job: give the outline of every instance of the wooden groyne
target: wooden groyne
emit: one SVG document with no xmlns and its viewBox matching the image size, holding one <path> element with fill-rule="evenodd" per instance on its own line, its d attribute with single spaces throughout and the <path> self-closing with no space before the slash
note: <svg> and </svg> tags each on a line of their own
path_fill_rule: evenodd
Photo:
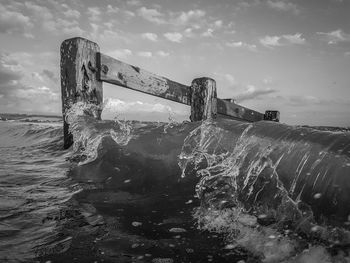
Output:
<svg viewBox="0 0 350 263">
<path fill-rule="evenodd" d="M 69 127 L 66 121 L 66 115 L 67 111 L 72 104 L 79 101 L 95 104 L 101 108 L 95 113 L 94 117 L 100 120 L 101 116 L 103 99 L 103 82 L 113 84 L 187 105 L 191 106 L 191 110 L 190 121 L 199 121 L 207 119 L 213 119 L 220 115 L 230 118 L 251 122 L 266 120 L 279 121 L 279 111 L 268 111 L 264 114 L 244 107 L 237 104 L 232 101 L 217 98 L 216 85 L 215 80 L 206 77 L 194 79 L 190 86 L 184 85 L 123 62 L 101 53 L 98 44 L 83 38 L 77 37 L 63 41 L 60 48 L 61 60 L 61 77 L 62 109 L 64 121 L 64 148 L 69 148 L 73 142 L 72 136 L 69 132 Z"/>
</svg>

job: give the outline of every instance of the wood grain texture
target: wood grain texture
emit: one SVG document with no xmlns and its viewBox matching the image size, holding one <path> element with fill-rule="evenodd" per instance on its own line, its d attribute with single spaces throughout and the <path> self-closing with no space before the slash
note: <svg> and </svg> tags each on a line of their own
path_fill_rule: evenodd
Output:
<svg viewBox="0 0 350 263">
<path fill-rule="evenodd" d="M 219 99 L 217 99 L 217 109 L 219 114 L 223 115 L 228 116 L 235 119 L 248 121 L 251 122 L 259 121 L 264 119 L 264 114 L 261 113 L 247 108 L 242 106 L 225 100 Z"/>
<path fill-rule="evenodd" d="M 69 148 L 73 141 L 72 135 L 69 132 L 69 126 L 66 120 L 66 111 L 70 108 L 72 104 L 81 101 L 101 106 L 103 102 L 103 97 L 102 82 L 98 80 L 96 76 L 97 70 L 97 66 L 96 55 L 99 50 L 99 46 L 95 43 L 83 38 L 73 38 L 64 41 L 61 45 L 60 51 L 61 55 L 61 84 L 62 106 L 62 110 L 64 121 L 64 148 Z M 93 113 L 94 117 L 100 120 L 102 108 Z"/>
<path fill-rule="evenodd" d="M 98 79 L 102 81 L 131 89 L 166 99 L 181 103 L 187 105 L 191 105 L 191 87 L 176 82 L 149 72 L 138 67 L 133 66 L 108 56 L 102 53 L 98 53 L 97 57 L 98 61 Z M 225 100 L 217 99 L 216 105 L 217 109 L 217 113 L 235 119 L 247 121 L 251 122 L 263 120 L 264 114 Z M 193 119 L 201 119 L 198 117 L 193 117 Z"/>
<path fill-rule="evenodd" d="M 191 112 L 190 121 L 199 121 L 209 119 L 215 119 L 217 115 L 217 99 L 216 84 L 215 80 L 208 78 L 198 78 L 193 80 L 191 86 Z"/>
<path fill-rule="evenodd" d="M 108 83 L 117 85 L 152 95 L 184 104 L 190 105 L 189 95 L 190 89 L 188 86 L 172 81 L 166 78 L 149 72 L 138 67 L 133 66 L 103 54 L 99 53 L 98 57 L 99 63 L 98 75 L 100 80 Z"/>
</svg>

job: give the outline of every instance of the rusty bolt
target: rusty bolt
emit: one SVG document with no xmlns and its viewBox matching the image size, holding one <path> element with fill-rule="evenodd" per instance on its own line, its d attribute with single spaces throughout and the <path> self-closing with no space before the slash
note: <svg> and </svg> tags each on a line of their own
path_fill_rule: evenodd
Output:
<svg viewBox="0 0 350 263">
<path fill-rule="evenodd" d="M 107 74 L 109 69 L 108 68 L 106 65 L 102 65 L 101 68 L 102 73 L 106 75 Z"/>
</svg>

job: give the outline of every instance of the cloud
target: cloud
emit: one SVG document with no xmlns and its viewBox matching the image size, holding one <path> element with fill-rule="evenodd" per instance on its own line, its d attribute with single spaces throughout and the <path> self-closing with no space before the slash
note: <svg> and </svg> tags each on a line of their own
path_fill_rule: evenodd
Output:
<svg viewBox="0 0 350 263">
<path fill-rule="evenodd" d="M 39 86 L 24 85 L 22 82 L 25 75 L 20 70 L 20 65 L 14 58 L 4 53 L 0 53 L 0 111 L 5 112 L 47 112 L 59 112 L 60 106 L 61 105 L 59 93 L 43 85 Z M 33 76 L 36 76 L 35 72 Z"/>
<path fill-rule="evenodd" d="M 217 28 L 221 28 L 223 25 L 223 21 L 222 20 L 218 20 L 214 22 L 214 26 Z"/>
<path fill-rule="evenodd" d="M 161 57 L 167 57 L 171 54 L 170 53 L 160 50 L 161 51 L 157 51 L 156 54 Z"/>
<path fill-rule="evenodd" d="M 137 55 L 141 57 L 145 57 L 148 58 L 152 57 L 152 52 L 146 51 L 139 51 L 141 52 L 137 52 Z"/>
<path fill-rule="evenodd" d="M 300 11 L 297 6 L 296 4 L 286 1 L 274 1 L 268 0 L 267 3 L 268 6 L 273 9 L 280 11 L 288 11 L 292 12 L 297 15 L 298 13 L 299 15 Z"/>
<path fill-rule="evenodd" d="M 185 36 L 191 38 L 189 37 L 194 37 L 195 35 L 193 31 L 193 28 L 187 28 L 184 30 L 184 34 Z"/>
<path fill-rule="evenodd" d="M 34 3 L 30 2 L 25 2 L 25 7 L 32 13 L 32 17 L 38 21 L 41 22 L 47 22 L 51 21 L 53 22 L 54 17 L 52 13 L 47 7 L 38 5 Z"/>
<path fill-rule="evenodd" d="M 72 17 L 74 16 L 79 16 L 77 12 L 72 12 L 68 13 L 62 12 L 63 17 L 58 17 L 58 15 L 53 13 L 51 10 L 44 6 L 38 5 L 34 3 L 30 2 L 25 2 L 24 6 L 26 7 L 31 14 L 31 19 L 36 22 L 36 24 L 44 30 L 52 34 L 59 35 L 63 34 L 69 36 L 83 35 L 85 32 L 80 26 L 78 21 Z M 100 12 L 98 8 L 94 7 L 90 7 L 87 12 L 87 13 L 92 15 L 91 19 L 97 20 L 98 13 Z M 71 17 L 64 18 L 68 15 Z"/>
<path fill-rule="evenodd" d="M 314 96 L 310 96 L 307 95 L 303 96 L 291 96 L 287 97 L 288 104 L 292 106 L 308 106 L 312 105 L 319 104 L 323 103 L 322 100 Z"/>
<path fill-rule="evenodd" d="M 155 42 L 159 39 L 158 38 L 157 34 L 153 33 L 144 33 L 140 36 L 142 36 L 142 38 Z"/>
<path fill-rule="evenodd" d="M 125 59 L 127 57 L 132 55 L 133 54 L 131 50 L 127 49 L 117 49 L 113 51 L 107 53 L 108 55 L 114 57 L 118 59 Z"/>
<path fill-rule="evenodd" d="M 178 107 L 173 108 L 169 105 L 167 105 L 165 100 L 163 105 L 163 103 L 150 103 L 138 101 L 124 101 L 117 99 L 110 99 L 105 100 L 104 104 L 103 117 L 105 119 L 115 119 L 117 113 L 118 119 L 123 119 L 123 118 L 132 120 L 153 121 L 165 121 L 163 122 L 173 121 L 178 119 L 183 120 L 188 119 L 188 115 L 189 113 L 187 109 L 177 108 Z"/>
<path fill-rule="evenodd" d="M 56 83 L 58 82 L 58 78 L 57 78 L 55 73 L 49 70 L 45 69 L 42 71 L 42 75 L 46 77 L 52 81 L 52 82 Z"/>
<path fill-rule="evenodd" d="M 200 35 L 204 36 L 202 37 L 213 37 L 213 34 L 214 30 L 210 28 L 208 29 Z"/>
<path fill-rule="evenodd" d="M 261 44 L 267 47 L 281 46 L 281 43 L 279 42 L 281 38 L 282 37 L 276 36 L 266 36 L 264 37 L 259 40 Z"/>
<path fill-rule="evenodd" d="M 17 83 L 22 77 L 22 73 L 15 68 L 14 66 L 18 63 L 8 57 L 9 56 L 3 53 L 0 53 L 0 93 L 5 91 L 7 85 L 12 85 L 13 83 Z"/>
<path fill-rule="evenodd" d="M 62 13 L 68 18 L 74 18 L 76 19 L 80 18 L 80 14 L 81 15 L 79 11 L 73 9 L 69 9 L 66 11 Z"/>
<path fill-rule="evenodd" d="M 328 42 L 328 44 L 336 44 L 340 42 L 349 42 L 350 40 L 350 34 L 345 33 L 343 30 L 340 29 L 329 32 L 317 32 L 318 35 L 322 36 L 324 40 Z"/>
<path fill-rule="evenodd" d="M 286 45 L 291 44 L 297 44 L 302 45 L 300 44 L 305 44 L 306 42 L 305 38 L 303 38 L 301 33 L 296 33 L 293 35 L 289 34 L 285 34 L 280 36 L 266 36 L 262 38 L 259 39 L 260 42 L 263 46 L 271 48 L 274 47 Z"/>
<path fill-rule="evenodd" d="M 235 98 L 234 99 L 238 101 L 236 102 L 241 102 L 245 101 L 259 98 L 260 96 L 269 94 L 274 93 L 277 91 L 270 88 L 262 89 L 257 89 L 255 86 L 251 85 L 247 85 L 245 90 L 239 94 L 235 96 Z"/>
<path fill-rule="evenodd" d="M 180 43 L 182 41 L 183 37 L 184 36 L 180 33 L 176 32 L 167 32 L 169 33 L 165 33 L 164 36 L 166 38 L 170 41 Z"/>
<path fill-rule="evenodd" d="M 100 17 L 102 13 L 100 9 L 101 8 L 95 7 L 88 7 L 87 12 L 88 18 L 89 20 L 94 22 L 99 21 L 100 21 L 101 18 Z"/>
<path fill-rule="evenodd" d="M 27 31 L 33 26 L 31 19 L 27 16 L 24 15 L 20 12 L 14 10 L 10 10 L 10 8 L 0 3 L 0 33 L 4 33 L 8 34 L 19 33 L 21 34 L 28 33 Z"/>
<path fill-rule="evenodd" d="M 127 1 L 127 4 L 131 6 L 137 6 L 141 5 L 141 2 L 138 0 L 131 0 Z"/>
<path fill-rule="evenodd" d="M 234 76 L 230 74 L 226 73 L 225 75 L 224 73 L 224 77 L 227 82 L 232 86 L 237 84 L 237 82 Z"/>
<path fill-rule="evenodd" d="M 282 37 L 290 43 L 293 44 L 303 44 L 307 41 L 303 38 L 302 39 L 302 35 L 301 33 L 297 33 L 293 35 L 283 35 Z"/>
<path fill-rule="evenodd" d="M 228 73 L 214 73 L 215 76 L 217 76 L 217 78 L 225 81 L 232 87 L 237 85 L 238 83 L 235 77 L 232 75 Z"/>
<path fill-rule="evenodd" d="M 119 9 L 120 10 L 118 7 L 114 7 L 111 5 L 107 5 L 107 13 L 114 14 L 119 13 Z"/>
<path fill-rule="evenodd" d="M 181 12 L 176 15 L 173 13 L 174 17 L 175 16 L 173 20 L 172 21 L 173 24 L 180 25 L 187 25 L 191 22 L 199 20 L 199 19 L 204 17 L 206 13 L 205 11 L 197 9 L 198 10 L 191 10 L 187 12 Z"/>
<path fill-rule="evenodd" d="M 124 10 L 123 12 L 124 14 L 127 18 L 131 18 L 136 16 L 134 12 L 128 10 Z"/>
<path fill-rule="evenodd" d="M 252 44 L 245 43 L 241 41 L 237 42 L 229 42 L 225 44 L 229 47 L 235 48 L 239 48 L 246 49 L 250 51 L 257 51 L 257 49 L 256 45 Z"/>
<path fill-rule="evenodd" d="M 161 24 L 165 24 L 165 20 L 163 18 L 163 14 L 158 11 L 155 9 L 149 9 L 145 7 L 140 7 L 137 12 L 139 16 L 140 16 L 146 20 L 152 22 L 152 23 Z"/>
</svg>

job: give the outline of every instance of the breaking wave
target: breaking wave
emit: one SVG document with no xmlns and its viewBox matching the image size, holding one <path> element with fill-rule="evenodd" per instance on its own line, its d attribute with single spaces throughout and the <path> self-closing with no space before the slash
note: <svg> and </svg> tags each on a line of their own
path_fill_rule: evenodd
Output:
<svg viewBox="0 0 350 263">
<path fill-rule="evenodd" d="M 1 232 L 0 259 L 14 262 L 30 260 L 68 262 L 74 257 L 82 261 L 106 260 L 112 262 L 235 262 L 241 260 L 249 262 L 347 262 L 350 242 L 349 227 L 350 201 L 350 134 L 347 130 L 300 127 L 269 122 L 243 123 L 235 120 L 219 119 L 214 121 L 176 123 L 171 118 L 169 123 L 113 120 L 96 120 L 94 116 L 99 109 L 92 105 L 77 103 L 66 114 L 75 145 L 68 150 L 63 150 L 62 123 L 1 122 L 1 159 L 6 165 L 0 168 L 0 184 L 3 195 L 0 205 Z"/>
</svg>

